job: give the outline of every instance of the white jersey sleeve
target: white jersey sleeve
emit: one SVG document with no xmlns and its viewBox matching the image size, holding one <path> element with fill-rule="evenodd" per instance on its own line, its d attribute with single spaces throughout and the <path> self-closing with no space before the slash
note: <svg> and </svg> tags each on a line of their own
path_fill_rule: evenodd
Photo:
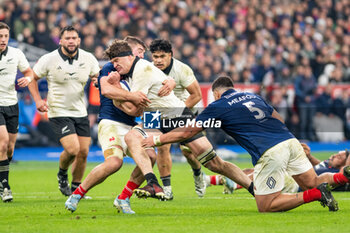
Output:
<svg viewBox="0 0 350 233">
<path fill-rule="evenodd" d="M 47 54 L 43 56 L 37 61 L 38 62 L 34 65 L 33 69 L 34 73 L 40 78 L 45 77 L 48 75 L 47 62 L 51 60 L 47 59 L 48 55 Z"/>
<path fill-rule="evenodd" d="M 18 65 L 18 69 L 22 72 L 26 70 L 30 67 L 29 63 L 24 54 L 21 50 L 18 49 L 18 60 L 19 58 Z"/>
<path fill-rule="evenodd" d="M 98 75 L 100 70 L 99 64 L 96 58 L 91 54 L 89 54 L 91 58 L 91 70 L 90 75 L 91 77 L 94 76 Z"/>
</svg>

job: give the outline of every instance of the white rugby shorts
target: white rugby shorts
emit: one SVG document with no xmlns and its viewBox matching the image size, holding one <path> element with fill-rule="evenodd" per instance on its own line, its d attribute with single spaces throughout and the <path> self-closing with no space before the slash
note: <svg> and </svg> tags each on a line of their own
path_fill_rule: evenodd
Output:
<svg viewBox="0 0 350 233">
<path fill-rule="evenodd" d="M 125 142 L 124 138 L 127 133 L 132 129 L 132 126 L 119 122 L 111 120 L 105 119 L 103 119 L 99 122 L 98 127 L 98 139 L 102 148 L 105 158 L 109 157 L 110 156 L 116 156 L 122 159 L 123 159 L 124 155 L 128 155 L 127 145 Z M 105 155 L 105 151 L 109 149 L 112 149 L 114 153 L 112 154 L 114 155 Z"/>
<path fill-rule="evenodd" d="M 254 191 L 256 195 L 265 195 L 275 193 L 280 191 L 284 188 L 285 184 L 285 178 L 286 172 L 289 176 L 298 175 L 304 173 L 310 169 L 312 169 L 312 166 L 305 153 L 300 143 L 297 139 L 293 138 L 282 142 L 274 146 L 266 151 L 261 157 L 258 161 L 254 168 Z"/>
</svg>

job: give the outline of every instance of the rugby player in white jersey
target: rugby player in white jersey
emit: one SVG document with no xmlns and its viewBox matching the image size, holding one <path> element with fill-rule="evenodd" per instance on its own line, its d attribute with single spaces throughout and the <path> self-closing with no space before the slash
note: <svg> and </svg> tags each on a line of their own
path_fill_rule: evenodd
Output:
<svg viewBox="0 0 350 233">
<path fill-rule="evenodd" d="M 18 68 L 23 73 L 24 77 L 17 80 L 18 86 L 23 87 L 27 86 L 33 78 L 33 72 L 23 52 L 16 48 L 8 46 L 10 26 L 0 21 L 0 97 L 1 95 L 0 104 L 0 196 L 3 202 L 9 202 L 13 200 L 12 192 L 9 185 L 9 163 L 12 158 L 18 130 L 18 119 L 19 115 L 17 95 L 15 87 L 15 82 Z"/>
<path fill-rule="evenodd" d="M 159 97 L 158 92 L 162 85 L 162 83 L 167 77 L 164 73 L 148 61 L 139 58 L 132 55 L 130 46 L 124 41 L 116 40 L 108 47 L 107 54 L 119 74 L 128 80 L 131 91 L 141 91 L 146 94 L 151 103 L 145 110 L 153 112 L 161 111 L 162 121 L 171 122 L 182 121 L 193 117 L 193 113 L 186 107 L 184 102 L 177 98 L 172 91 L 168 96 Z M 125 141 L 131 154 L 132 154 L 135 161 L 147 181 L 147 186 L 133 190 L 138 197 L 152 197 L 160 199 L 164 199 L 165 195 L 157 180 L 152 168 L 152 163 L 141 144 L 143 138 L 148 135 L 142 134 L 143 130 L 137 127 L 135 127 L 125 135 Z M 252 192 L 253 185 L 248 177 L 236 166 L 220 159 L 216 154 L 206 137 L 194 138 L 184 142 L 191 150 L 199 161 L 205 166 L 211 170 L 222 174 L 231 178 Z M 119 102 L 115 101 L 115 105 L 130 115 L 134 114 L 143 110 L 143 106 L 136 106 L 129 102 Z M 174 128 L 172 127 L 161 127 L 160 131 L 166 132 Z M 109 74 L 112 76 L 117 73 Z"/>
<path fill-rule="evenodd" d="M 103 67 L 100 72 L 98 79 L 98 83 L 100 88 L 100 97 L 101 103 L 99 112 L 98 127 L 98 136 L 105 159 L 103 163 L 97 166 L 90 172 L 82 183 L 65 202 L 66 209 L 72 212 L 76 211 L 79 202 L 85 195 L 92 188 L 105 180 L 109 176 L 115 173 L 122 167 L 124 155 L 133 156 L 128 153 L 128 149 L 124 139 L 125 134 L 134 126 L 136 125 L 135 116 L 128 115 L 113 105 L 113 101 L 110 99 L 116 98 L 120 100 L 129 100 L 133 102 L 137 105 L 139 104 L 147 106 L 148 102 L 145 94 L 141 92 L 129 92 L 129 87 L 127 82 L 123 79 L 119 84 L 119 76 L 117 80 L 112 80 L 110 73 L 116 71 L 112 63 L 108 62 Z M 132 194 L 130 190 L 138 187 L 144 181 L 144 177 L 139 169 L 135 169 L 133 179 L 128 181 L 121 194 L 114 201 L 114 206 L 121 212 L 127 214 L 132 214 L 136 213 L 130 208 L 130 198 Z M 128 36 L 124 40 L 130 45 L 133 55 L 143 58 L 147 47 L 138 37 Z M 175 88 L 175 80 L 169 79 L 164 85 L 161 91 L 163 95 L 169 92 L 167 90 Z M 146 151 L 154 164 L 156 155 L 153 148 Z M 135 98 L 141 101 L 140 103 L 134 100 Z M 118 89 L 115 85 L 119 87 Z"/>
<path fill-rule="evenodd" d="M 191 109 L 192 111 L 196 111 L 195 106 L 202 98 L 200 86 L 192 70 L 189 66 L 174 58 L 171 44 L 168 40 L 160 39 L 156 39 L 151 42 L 150 46 L 150 50 L 152 54 L 152 58 L 153 64 L 167 75 L 175 80 L 176 86 L 173 91 L 176 97 L 177 97 L 185 103 L 187 108 Z M 168 196 L 170 200 L 173 199 L 173 194 L 171 184 L 171 173 L 172 161 L 170 151 L 171 144 L 167 144 L 156 148 L 158 149 L 157 164 L 163 185 L 164 193 Z M 204 196 L 206 187 L 204 179 L 203 180 L 204 174 L 201 170 L 201 164 L 195 158 L 187 146 L 180 145 L 180 149 L 185 156 L 193 171 L 193 175 L 195 182 L 195 190 L 198 196 L 200 197 Z"/>
<path fill-rule="evenodd" d="M 77 30 L 71 26 L 66 26 L 61 30 L 60 37 L 60 47 L 52 52 L 41 57 L 33 67 L 34 75 L 34 80 L 29 86 L 30 91 L 34 99 L 38 111 L 43 112 L 48 112 L 49 121 L 52 127 L 64 149 L 60 156 L 59 163 L 59 171 L 57 175 L 59 187 L 59 189 L 63 195 L 68 196 L 79 186 L 83 177 L 86 166 L 87 157 L 91 140 L 90 135 L 90 130 L 85 101 L 84 100 L 84 88 L 88 78 L 97 77 L 100 69 L 98 62 L 93 55 L 79 48 L 81 40 Z M 41 98 L 38 89 L 37 80 L 46 76 L 48 84 L 48 93 L 47 102 Z M 67 171 L 72 163 L 72 180 L 71 189 L 69 186 Z"/>
</svg>

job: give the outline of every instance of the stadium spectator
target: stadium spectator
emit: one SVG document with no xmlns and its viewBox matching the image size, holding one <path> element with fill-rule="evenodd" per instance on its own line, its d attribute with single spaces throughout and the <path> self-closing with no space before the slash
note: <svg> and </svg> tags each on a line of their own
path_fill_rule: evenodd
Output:
<svg viewBox="0 0 350 233">
<path fill-rule="evenodd" d="M 312 73 L 311 67 L 307 66 L 304 69 L 302 74 L 296 78 L 294 88 L 295 88 L 296 102 L 297 107 L 299 114 L 301 139 L 312 140 L 310 141 L 315 141 L 314 131 L 313 126 L 313 119 L 315 112 L 315 92 L 317 85 L 315 78 Z"/>
</svg>

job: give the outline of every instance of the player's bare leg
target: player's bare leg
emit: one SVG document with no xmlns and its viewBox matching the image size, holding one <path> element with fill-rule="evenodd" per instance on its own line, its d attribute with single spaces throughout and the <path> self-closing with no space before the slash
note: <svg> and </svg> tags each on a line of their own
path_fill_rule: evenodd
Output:
<svg viewBox="0 0 350 233">
<path fill-rule="evenodd" d="M 158 155 L 157 158 L 157 164 L 161 179 L 163 184 L 163 188 L 164 192 L 167 197 L 167 199 L 172 200 L 173 196 L 171 184 L 171 176 L 172 160 L 170 152 L 171 144 L 167 144 L 157 148 Z"/>
<path fill-rule="evenodd" d="M 182 145 L 180 147 L 183 155 L 184 155 L 187 161 L 191 167 L 193 171 L 193 176 L 195 183 L 195 190 L 196 194 L 200 197 L 202 197 L 205 195 L 206 189 L 205 178 L 204 180 L 205 175 L 203 171 L 201 169 L 201 165 L 196 158 L 189 147 Z"/>
<path fill-rule="evenodd" d="M 0 190 L 0 195 L 2 199 L 3 202 L 9 202 L 13 199 L 9 184 L 9 162 L 7 152 L 9 144 L 9 135 L 7 129 L 5 125 L 1 125 L 0 128 Z"/>
<path fill-rule="evenodd" d="M 327 206 L 329 209 L 329 211 L 338 211 L 338 203 L 334 199 L 330 191 L 330 187 L 327 183 L 323 183 L 315 188 L 306 191 L 294 194 L 288 194 L 279 192 L 266 195 L 255 195 L 257 205 L 259 212 L 273 212 L 286 211 L 297 207 L 303 204 L 315 201 L 320 201 L 323 206 Z"/>
<path fill-rule="evenodd" d="M 60 139 L 60 141 L 64 149 L 60 156 L 59 163 L 59 171 L 57 176 L 59 184 L 59 188 L 63 195 L 67 196 L 71 195 L 71 190 L 69 186 L 67 171 L 69 167 L 73 162 L 77 154 L 79 153 L 80 149 L 80 145 L 79 140 L 77 134 L 70 134 Z"/>
<path fill-rule="evenodd" d="M 79 186 L 82 180 L 86 168 L 87 158 L 91 141 L 91 137 L 84 137 L 78 136 L 79 144 L 80 145 L 80 149 L 77 155 L 74 160 L 73 164 L 72 165 L 72 184 L 71 188 L 72 192 Z"/>
<path fill-rule="evenodd" d="M 66 209 L 70 210 L 72 213 L 76 210 L 79 202 L 85 195 L 90 189 L 104 181 L 107 177 L 116 172 L 120 169 L 123 163 L 123 151 L 120 146 L 116 145 L 115 147 L 107 149 L 102 153 L 104 153 L 105 161 L 101 164 L 95 167 L 88 175 L 85 179 L 72 194 L 67 200 L 65 204 Z"/>
<path fill-rule="evenodd" d="M 146 135 L 143 130 L 134 128 L 126 134 L 125 139 L 129 151 L 136 164 L 140 169 L 145 177 L 147 181 L 147 185 L 145 187 L 136 189 L 134 190 L 135 194 L 139 197 L 152 197 L 157 198 L 163 200 L 165 199 L 164 191 L 160 186 L 156 177 L 153 171 L 152 164 L 151 160 L 142 146 L 142 140 Z"/>
<path fill-rule="evenodd" d="M 333 188 L 339 185 L 343 185 L 349 182 L 349 181 L 341 172 L 339 173 L 324 173 L 319 176 L 317 176 L 314 169 L 311 169 L 306 172 L 299 175 L 292 176 L 302 190 L 305 190 L 317 187 L 319 185 L 322 183 L 326 183 L 330 184 Z"/>
<path fill-rule="evenodd" d="M 13 156 L 14 150 L 15 145 L 17 137 L 17 132 L 16 134 L 10 133 L 8 133 L 9 139 L 9 141 L 7 151 L 7 156 L 9 161 L 11 161 Z"/>
<path fill-rule="evenodd" d="M 249 189 L 252 183 L 250 179 L 242 170 L 232 163 L 227 162 L 221 159 L 220 157 L 216 156 L 216 152 L 213 150 L 212 146 L 206 137 L 202 137 L 189 143 L 188 145 L 193 153 L 196 157 L 205 167 L 214 172 L 218 173 L 227 177 L 234 181 L 245 188 Z M 253 190 L 248 190 L 251 191 Z"/>
</svg>

